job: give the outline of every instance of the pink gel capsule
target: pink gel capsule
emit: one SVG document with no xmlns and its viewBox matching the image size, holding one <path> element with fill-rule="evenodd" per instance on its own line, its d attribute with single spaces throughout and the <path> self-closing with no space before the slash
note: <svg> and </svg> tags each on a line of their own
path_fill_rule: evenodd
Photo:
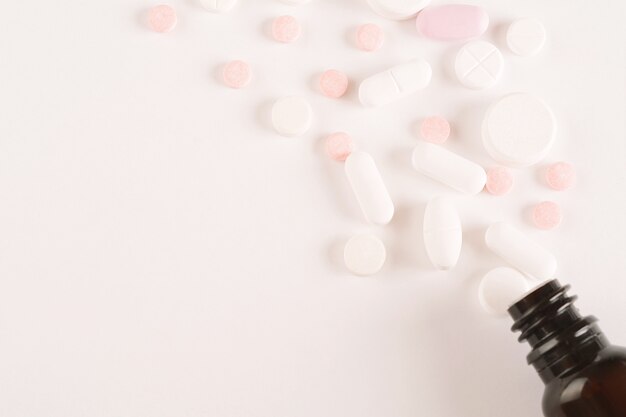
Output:
<svg viewBox="0 0 626 417">
<path fill-rule="evenodd" d="M 546 181 L 550 188 L 559 191 L 563 191 L 569 189 L 574 185 L 576 178 L 576 174 L 573 166 L 566 162 L 558 162 L 549 166 L 546 172 Z"/>
<path fill-rule="evenodd" d="M 330 158 L 336 161 L 345 161 L 349 155 L 353 152 L 354 148 L 354 144 L 352 138 L 347 134 L 343 132 L 337 132 L 330 135 L 326 138 L 325 144 L 326 152 Z"/>
<path fill-rule="evenodd" d="M 425 8 L 418 14 L 416 24 L 418 31 L 424 36 L 432 39 L 443 40 L 460 40 L 472 38 L 480 36 L 487 30 L 489 23 L 489 18 L 486 12 L 483 8 L 476 6 L 460 4 L 452 4 Z"/>
<path fill-rule="evenodd" d="M 487 175 L 486 190 L 491 194 L 497 196 L 501 196 L 507 194 L 511 189 L 513 185 L 513 176 L 510 170 L 504 167 L 493 167 L 487 171 Z"/>
<path fill-rule="evenodd" d="M 368 23 L 360 26 L 357 30 L 356 39 L 356 43 L 359 49 L 370 52 L 375 51 L 381 48 L 385 40 L 385 36 L 382 28 L 374 24 Z"/>
<path fill-rule="evenodd" d="M 333 98 L 339 98 L 343 96 L 346 92 L 348 88 L 349 82 L 348 77 L 343 73 L 339 71 L 335 70 L 327 70 L 321 75 L 320 80 L 320 88 L 323 94 L 328 97 Z"/>
<path fill-rule="evenodd" d="M 561 223 L 562 219 L 562 214 L 560 206 L 556 203 L 551 201 L 545 201 L 536 205 L 533 210 L 533 221 L 536 227 L 543 230 L 548 230 L 553 229 Z"/>
<path fill-rule="evenodd" d="M 430 116 L 423 120 L 420 126 L 420 133 L 423 139 L 429 142 L 437 144 L 443 144 L 449 137 L 451 130 L 449 122 L 444 118 L 440 116 Z"/>
<path fill-rule="evenodd" d="M 277 41 L 283 43 L 291 43 L 297 40 L 301 33 L 301 27 L 298 21 L 295 17 L 287 15 L 277 17 L 272 24 L 272 37 Z"/>
<path fill-rule="evenodd" d="M 232 61 L 225 65 L 223 69 L 222 74 L 224 84 L 230 87 L 235 89 L 239 89 L 244 87 L 248 85 L 251 79 L 251 72 L 250 68 L 248 64 L 239 60 L 235 60 L 237 61 Z"/>
<path fill-rule="evenodd" d="M 148 16 L 148 23 L 151 29 L 156 32 L 163 33 L 173 30 L 177 22 L 177 18 L 175 10 L 171 6 L 165 5 L 158 5 L 149 10 Z"/>
</svg>

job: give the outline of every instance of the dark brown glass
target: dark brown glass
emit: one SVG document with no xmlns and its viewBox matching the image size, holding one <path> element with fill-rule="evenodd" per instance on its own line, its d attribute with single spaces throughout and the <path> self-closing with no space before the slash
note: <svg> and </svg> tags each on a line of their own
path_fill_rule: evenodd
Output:
<svg viewBox="0 0 626 417">
<path fill-rule="evenodd" d="M 520 341 L 527 341 L 532 348 L 527 358 L 529 364 L 534 366 L 545 385 L 543 401 L 543 412 L 546 417 L 626 417 L 626 349 L 610 345 L 596 323 L 596 318 L 592 316 L 582 317 L 573 303 L 577 296 L 567 296 L 568 286 L 563 286 L 556 280 L 552 280 L 538 288 L 510 307 L 509 312 L 515 323 L 512 328 L 513 331 L 521 331 Z"/>
</svg>

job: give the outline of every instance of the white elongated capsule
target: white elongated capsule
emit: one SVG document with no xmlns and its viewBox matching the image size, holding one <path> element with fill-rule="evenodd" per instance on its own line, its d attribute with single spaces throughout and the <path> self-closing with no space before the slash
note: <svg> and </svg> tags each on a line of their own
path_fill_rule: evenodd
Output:
<svg viewBox="0 0 626 417">
<path fill-rule="evenodd" d="M 483 190 L 486 183 L 486 172 L 481 166 L 458 155 L 438 145 L 427 142 L 420 142 L 413 151 L 412 160 L 413 167 L 418 171 L 427 176 L 443 183 L 458 191 L 473 195 L 479 193 Z"/>
<path fill-rule="evenodd" d="M 429 85 L 432 75 L 432 69 L 428 62 L 422 59 L 417 59 L 408 63 L 396 66 L 392 68 L 374 75 L 362 81 L 359 88 L 359 98 L 362 104 L 366 106 L 380 106 L 388 103 L 424 88 Z"/>
<path fill-rule="evenodd" d="M 459 257 L 462 245 L 462 226 L 460 218 L 454 206 L 450 203 L 448 199 L 441 197 L 436 197 L 429 202 L 425 210 L 423 230 L 424 236 L 424 241 L 427 254 L 433 264 L 437 269 L 448 270 L 455 266 Z"/>
<path fill-rule="evenodd" d="M 543 280 L 554 278 L 557 268 L 557 262 L 554 256 L 545 249 L 508 223 L 501 222 L 492 224 L 488 229 L 485 236 L 485 240 L 488 247 L 495 253 L 501 257 L 514 267 L 532 277 Z"/>
<path fill-rule="evenodd" d="M 375 224 L 384 225 L 390 222 L 394 213 L 394 206 L 374 160 L 367 152 L 358 151 L 350 154 L 345 162 L 345 171 L 349 182 L 353 190 L 357 200 L 367 220 Z"/>
</svg>

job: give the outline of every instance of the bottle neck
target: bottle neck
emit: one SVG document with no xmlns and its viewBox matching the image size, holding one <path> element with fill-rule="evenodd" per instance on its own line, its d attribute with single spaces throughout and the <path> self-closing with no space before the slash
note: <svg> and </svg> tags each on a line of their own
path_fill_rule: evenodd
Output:
<svg viewBox="0 0 626 417">
<path fill-rule="evenodd" d="M 582 317 L 573 303 L 578 297 L 566 295 L 570 285 L 562 286 L 556 279 L 547 282 L 511 306 L 508 311 L 514 321 L 512 331 L 521 331 L 520 342 L 527 341 L 532 349 L 527 357 L 528 363 L 534 366 L 545 384 L 557 378 L 564 378 L 592 363 L 602 349 L 608 346 L 608 342 L 596 324 L 597 319 L 592 316 Z"/>
</svg>

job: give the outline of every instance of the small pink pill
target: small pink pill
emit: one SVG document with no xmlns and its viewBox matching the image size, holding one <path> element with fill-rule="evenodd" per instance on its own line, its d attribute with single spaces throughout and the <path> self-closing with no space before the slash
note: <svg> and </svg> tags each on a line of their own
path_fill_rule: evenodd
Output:
<svg viewBox="0 0 626 417">
<path fill-rule="evenodd" d="M 338 161 L 345 161 L 349 155 L 353 152 L 354 148 L 354 144 L 352 138 L 347 134 L 343 132 L 337 132 L 330 135 L 326 138 L 325 146 L 328 156 L 332 159 Z"/>
<path fill-rule="evenodd" d="M 148 21 L 150 28 L 156 32 L 163 33 L 171 31 L 175 27 L 177 22 L 177 18 L 175 10 L 171 6 L 165 5 L 158 5 L 150 9 L 148 16 Z"/>
<path fill-rule="evenodd" d="M 382 28 L 374 24 L 368 23 L 360 26 L 357 30 L 356 39 L 356 43 L 358 47 L 362 50 L 370 52 L 375 51 L 381 48 L 385 40 L 385 36 Z"/>
<path fill-rule="evenodd" d="M 483 8 L 477 6 L 460 4 L 453 4 L 451 5 L 445 5 L 429 7 L 422 10 L 418 15 L 416 21 L 416 25 L 419 32 L 424 36 L 432 39 L 445 40 L 459 40 L 477 37 L 481 35 L 487 30 L 489 23 L 489 18 L 486 12 Z"/>
<path fill-rule="evenodd" d="M 239 89 L 244 87 L 249 84 L 251 77 L 251 71 L 249 65 L 245 62 L 238 60 L 232 61 L 225 65 L 223 69 L 222 74 L 224 84 L 232 88 Z"/>
<path fill-rule="evenodd" d="M 287 15 L 277 17 L 273 22 L 272 27 L 272 35 L 275 40 L 282 43 L 291 43 L 297 40 L 301 33 L 301 27 L 298 21 L 295 17 Z"/>
<path fill-rule="evenodd" d="M 550 188 L 559 191 L 567 190 L 574 185 L 576 178 L 576 174 L 573 166 L 566 162 L 558 162 L 549 166 L 546 172 L 546 181 Z"/>
<path fill-rule="evenodd" d="M 424 119 L 420 127 L 420 134 L 425 141 L 438 144 L 442 144 L 448 139 L 451 130 L 449 122 L 444 118 L 440 116 L 431 116 Z"/>
<path fill-rule="evenodd" d="M 545 201 L 536 205 L 533 210 L 533 221 L 536 227 L 547 231 L 556 227 L 562 222 L 562 214 L 560 206 L 556 203 L 551 201 Z"/>
<path fill-rule="evenodd" d="M 328 97 L 333 98 L 338 98 L 344 95 L 348 89 L 349 81 L 347 76 L 343 73 L 339 71 L 335 70 L 327 70 L 321 75 L 320 80 L 320 88 L 323 94 Z"/>
<path fill-rule="evenodd" d="M 510 170 L 504 167 L 491 167 L 487 172 L 486 190 L 493 195 L 499 196 L 507 194 L 511 189 L 513 185 L 513 176 Z"/>
</svg>

